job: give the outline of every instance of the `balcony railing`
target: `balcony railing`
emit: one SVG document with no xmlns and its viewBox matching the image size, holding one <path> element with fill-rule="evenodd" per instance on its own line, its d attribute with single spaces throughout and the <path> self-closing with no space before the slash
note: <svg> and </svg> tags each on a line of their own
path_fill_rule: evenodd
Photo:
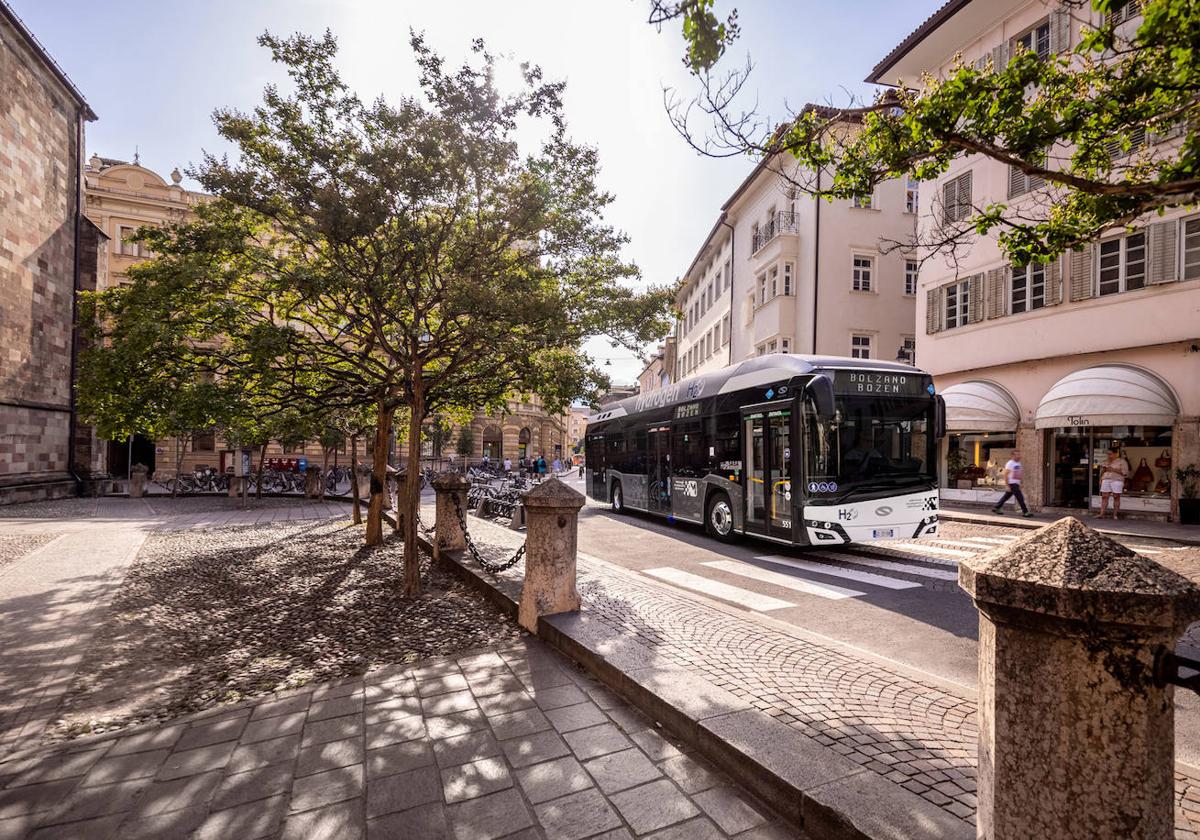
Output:
<svg viewBox="0 0 1200 840">
<path fill-rule="evenodd" d="M 754 233 L 752 244 L 752 252 L 757 252 L 777 236 L 784 233 L 796 233 L 796 214 L 791 211 L 777 211 L 769 220 Z"/>
</svg>

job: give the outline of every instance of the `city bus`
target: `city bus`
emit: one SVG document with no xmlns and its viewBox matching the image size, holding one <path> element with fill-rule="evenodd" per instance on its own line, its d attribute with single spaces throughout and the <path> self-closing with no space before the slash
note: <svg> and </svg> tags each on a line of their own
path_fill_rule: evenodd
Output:
<svg viewBox="0 0 1200 840">
<path fill-rule="evenodd" d="M 709 534 L 724 541 L 745 535 L 801 546 L 929 537 L 937 534 L 939 503 L 936 467 L 937 440 L 944 434 L 944 405 L 929 375 L 909 365 L 851 358 L 772 354 L 760 356 L 608 405 L 590 419 L 585 438 L 586 490 L 589 498 L 608 503 L 614 511 L 636 510 L 682 522 L 703 524 Z"/>
</svg>

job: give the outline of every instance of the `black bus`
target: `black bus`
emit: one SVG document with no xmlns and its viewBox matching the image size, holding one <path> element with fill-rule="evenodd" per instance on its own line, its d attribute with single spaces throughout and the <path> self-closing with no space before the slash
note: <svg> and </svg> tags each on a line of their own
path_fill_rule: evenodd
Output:
<svg viewBox="0 0 1200 840">
<path fill-rule="evenodd" d="M 939 500 L 935 467 L 938 438 L 944 433 L 944 407 L 929 375 L 908 365 L 860 359 L 774 354 L 761 356 L 612 404 L 591 418 L 586 433 L 586 491 L 591 498 L 609 503 L 614 511 L 637 510 L 704 525 L 710 534 L 723 540 L 746 534 L 797 545 L 822 545 L 897 538 L 916 538 L 937 534 Z"/>
</svg>

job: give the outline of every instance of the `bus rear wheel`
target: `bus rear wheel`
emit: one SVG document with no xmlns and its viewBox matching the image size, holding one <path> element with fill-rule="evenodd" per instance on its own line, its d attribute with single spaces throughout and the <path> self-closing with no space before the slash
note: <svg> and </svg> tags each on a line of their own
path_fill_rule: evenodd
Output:
<svg viewBox="0 0 1200 840">
<path fill-rule="evenodd" d="M 619 513 L 624 512 L 622 484 L 618 481 L 613 484 L 610 498 L 611 508 L 613 512 Z"/>
<path fill-rule="evenodd" d="M 722 541 L 731 541 L 735 536 L 734 532 L 732 507 L 728 495 L 723 492 L 717 492 L 710 498 L 705 519 L 706 531 L 712 536 Z"/>
</svg>

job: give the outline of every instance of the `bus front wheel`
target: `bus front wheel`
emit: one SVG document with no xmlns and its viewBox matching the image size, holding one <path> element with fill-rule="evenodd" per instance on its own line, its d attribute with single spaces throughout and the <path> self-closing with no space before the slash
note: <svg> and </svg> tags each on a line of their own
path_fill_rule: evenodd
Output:
<svg viewBox="0 0 1200 840">
<path fill-rule="evenodd" d="M 611 508 L 613 512 L 620 513 L 624 511 L 622 486 L 620 482 L 614 482 L 611 492 Z"/>
<path fill-rule="evenodd" d="M 733 517 L 732 506 L 726 493 L 718 492 L 710 498 L 705 522 L 707 532 L 718 539 L 724 541 L 731 541 L 734 537 Z"/>
</svg>

